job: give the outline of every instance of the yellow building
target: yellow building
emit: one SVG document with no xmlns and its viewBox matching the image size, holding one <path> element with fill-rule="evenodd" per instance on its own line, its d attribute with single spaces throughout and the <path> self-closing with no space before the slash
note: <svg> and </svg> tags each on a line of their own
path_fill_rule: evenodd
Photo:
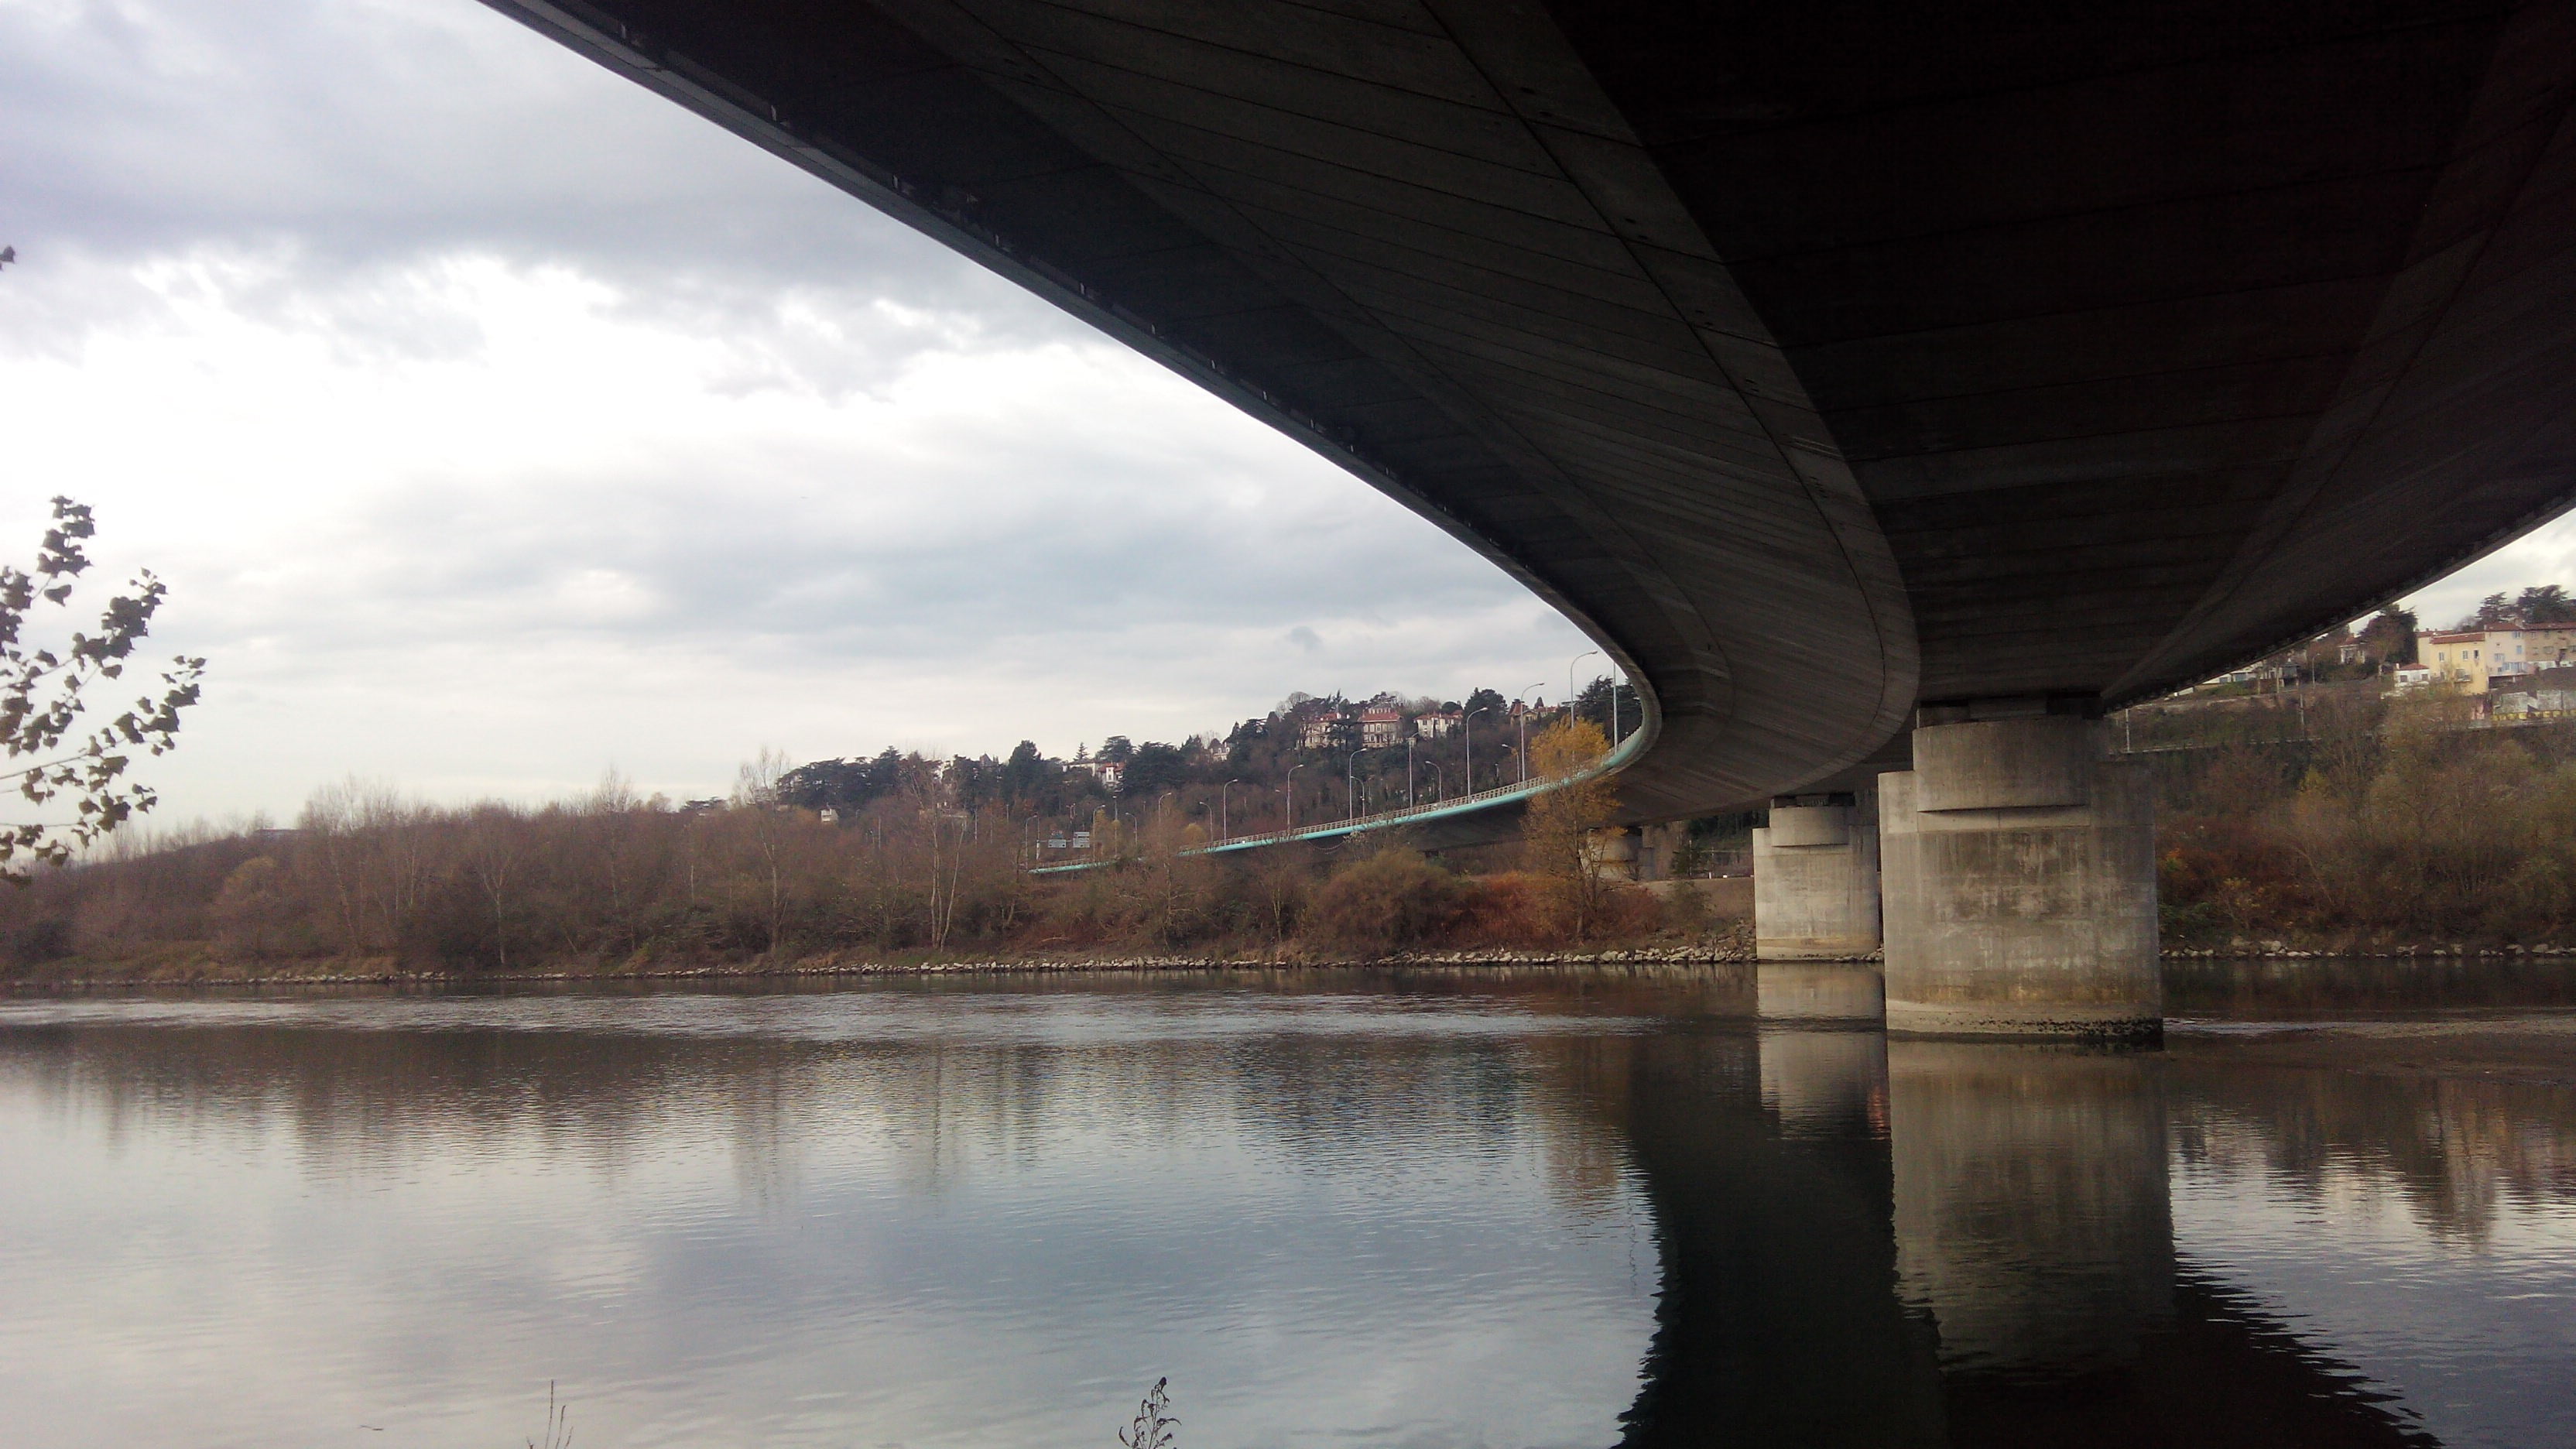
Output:
<svg viewBox="0 0 2576 1449">
<path fill-rule="evenodd" d="M 2490 680 L 2576 663 L 2576 624 L 2532 627 L 2418 633 L 2417 662 L 2431 669 L 2434 680 L 2448 682 L 2467 694 L 2486 694 Z"/>
</svg>

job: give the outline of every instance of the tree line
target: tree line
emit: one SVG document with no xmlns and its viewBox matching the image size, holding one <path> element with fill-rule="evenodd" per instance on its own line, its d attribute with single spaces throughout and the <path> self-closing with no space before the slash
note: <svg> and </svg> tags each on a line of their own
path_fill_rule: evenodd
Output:
<svg viewBox="0 0 2576 1449">
<path fill-rule="evenodd" d="M 800 772 L 772 754 L 745 767 L 727 798 L 679 803 L 642 796 L 613 776 L 582 797 L 541 805 L 424 805 L 384 788 L 349 782 L 318 793 L 289 828 L 124 837 L 113 851 L 0 895 L 0 956 L 20 971 L 72 959 L 147 971 L 216 962 L 372 961 L 443 970 L 608 972 L 848 954 L 870 957 L 1044 956 L 1139 951 L 1354 957 L 1431 946 L 1548 947 L 1709 929 L 1705 903 L 1686 890 L 1673 903 L 1596 878 L 1584 842 L 1613 806 L 1606 785 L 1580 784 L 1542 798 L 1505 868 L 1474 875 L 1389 835 L 1330 850 L 1285 847 L 1230 857 L 1194 853 L 1210 839 L 1200 822 L 1169 813 L 1103 823 L 1099 867 L 1065 874 L 1031 869 L 1028 822 L 1009 795 L 974 796 L 988 782 L 918 754 L 868 760 L 867 794 L 830 818 L 792 798 Z M 1561 721 L 1531 739 L 1536 769 L 1571 773 L 1608 746 L 1588 721 Z"/>
<path fill-rule="evenodd" d="M 2197 715 L 2198 747 L 2158 755 L 2160 896 L 2167 936 L 2180 945 L 2280 937 L 2352 941 L 2480 940 L 2501 943 L 2556 941 L 2576 923 L 2576 723 L 2480 728 L 2467 699 L 2442 691 L 2390 698 L 2358 686 Z"/>
</svg>

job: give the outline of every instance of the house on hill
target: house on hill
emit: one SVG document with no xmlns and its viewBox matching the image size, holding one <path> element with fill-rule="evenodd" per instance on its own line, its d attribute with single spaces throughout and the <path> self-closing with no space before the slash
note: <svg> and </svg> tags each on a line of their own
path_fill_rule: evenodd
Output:
<svg viewBox="0 0 2576 1449">
<path fill-rule="evenodd" d="M 1310 716 L 1303 722 L 1300 732 L 1300 744 L 1306 750 L 1327 750 L 1345 747 L 1357 732 L 1357 723 L 1346 711 L 1332 710 Z"/>
<path fill-rule="evenodd" d="M 1065 767 L 1068 773 L 1087 773 L 1097 780 L 1106 791 L 1113 794 L 1120 793 L 1127 762 L 1102 759 L 1078 759 L 1067 763 Z"/>
<path fill-rule="evenodd" d="M 2423 632 L 2417 636 L 2417 661 L 2431 670 L 2435 679 L 2449 682 L 2471 695 L 2488 693 L 2492 682 L 2576 663 L 2576 625 L 2554 625 Z"/>
</svg>

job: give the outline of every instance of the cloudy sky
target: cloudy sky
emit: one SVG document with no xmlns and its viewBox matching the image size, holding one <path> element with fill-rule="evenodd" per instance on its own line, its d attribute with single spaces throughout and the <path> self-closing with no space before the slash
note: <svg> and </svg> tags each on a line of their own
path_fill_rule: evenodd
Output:
<svg viewBox="0 0 2576 1449">
<path fill-rule="evenodd" d="M 23 260 L 0 278 L 0 379 L 10 441 L 0 545 L 25 551 L 55 490 L 97 507 L 108 568 L 154 567 L 173 587 L 157 640 L 213 660 L 206 701 L 158 772 L 169 818 L 293 811 L 315 786 L 351 772 L 443 799 L 583 790 L 609 765 L 673 795 L 714 793 L 764 743 L 801 759 L 897 746 L 1001 753 L 1025 735 L 1060 753 L 1115 732 L 1170 739 L 1265 709 L 1291 689 L 1442 692 L 1561 678 L 1585 640 L 1491 567 L 1330 465 L 849 198 L 467 0 L 0 0 L 0 226 Z"/>
<path fill-rule="evenodd" d="M 1559 680 L 1585 640 L 1496 570 L 1319 459 L 840 193 L 466 0 L 0 0 L 0 234 L 22 257 L 0 280 L 0 408 L 8 441 L 0 549 L 23 554 L 56 491 L 96 506 L 105 573 L 149 565 L 173 586 L 157 642 L 213 660 L 206 701 L 157 773 L 168 819 L 291 813 L 315 786 L 354 773 L 440 800 L 567 794 L 614 765 L 647 790 L 712 794 L 763 744 L 802 758 L 908 748 L 1000 753 L 1024 736 L 1059 754 L 1112 733 L 1171 739 L 1262 710 L 1292 689 L 1439 693 Z M 2422 597 L 2444 618 L 2493 588 L 2576 578 L 2576 528 L 2531 537 Z"/>
</svg>

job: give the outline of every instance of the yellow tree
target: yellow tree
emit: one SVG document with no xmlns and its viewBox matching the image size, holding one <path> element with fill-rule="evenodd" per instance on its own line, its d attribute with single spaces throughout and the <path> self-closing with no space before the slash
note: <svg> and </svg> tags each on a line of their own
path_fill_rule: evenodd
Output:
<svg viewBox="0 0 2576 1449">
<path fill-rule="evenodd" d="M 1594 867 L 1590 834 L 1610 823 L 1616 808 L 1616 795 L 1604 780 L 1573 778 L 1607 752 L 1608 742 L 1602 728 L 1586 720 L 1564 719 L 1544 730 L 1529 743 L 1532 770 L 1561 783 L 1531 800 L 1523 821 L 1524 865 L 1548 882 L 1553 913 L 1562 929 L 1574 940 L 1581 941 L 1600 917 L 1608 889 Z"/>
</svg>

